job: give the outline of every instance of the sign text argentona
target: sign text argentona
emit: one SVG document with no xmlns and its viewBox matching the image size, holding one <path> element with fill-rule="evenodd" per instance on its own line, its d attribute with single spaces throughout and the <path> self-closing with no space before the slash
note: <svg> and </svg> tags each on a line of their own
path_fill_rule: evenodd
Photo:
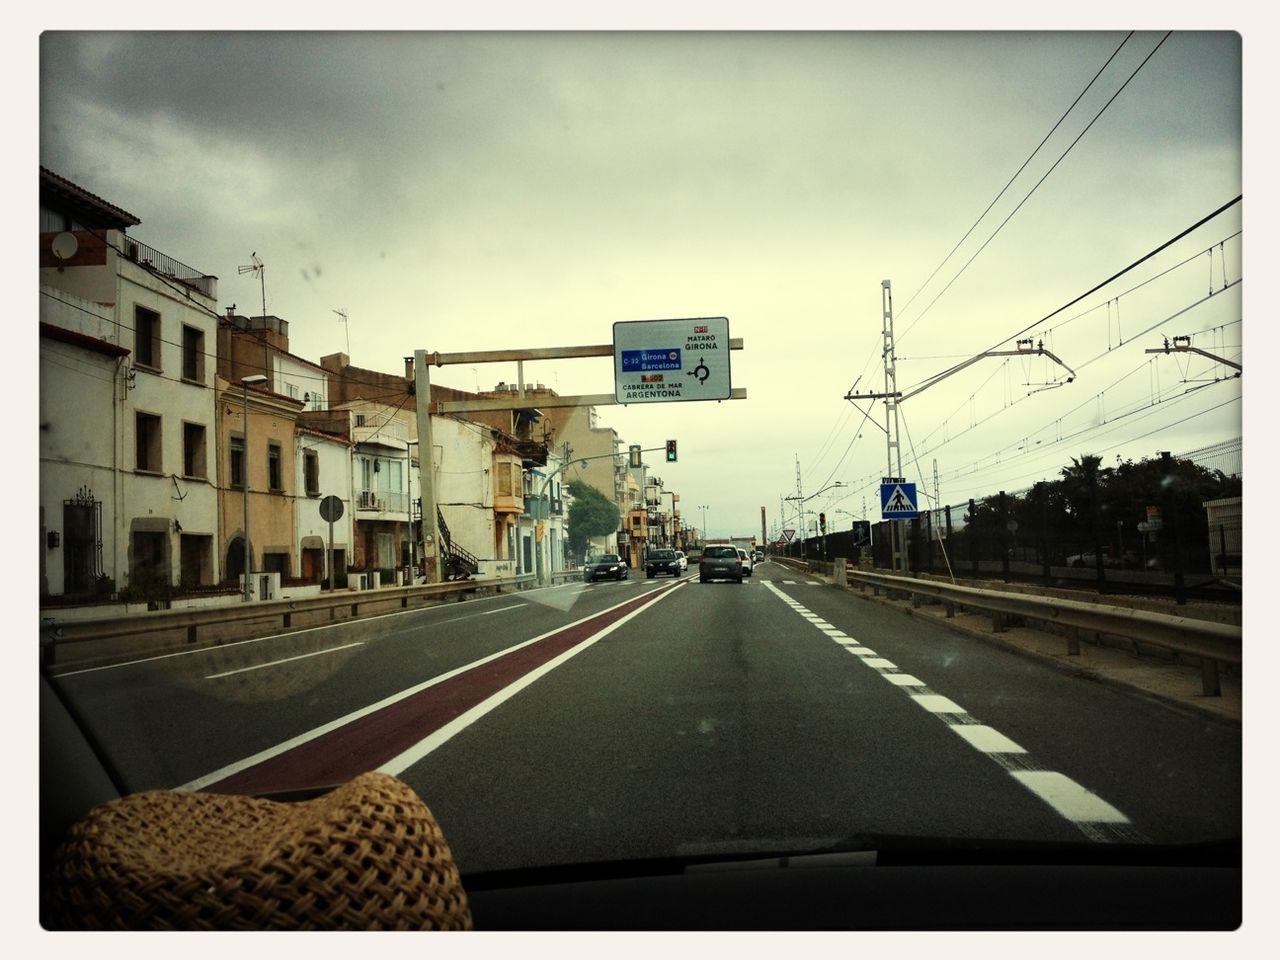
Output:
<svg viewBox="0 0 1280 960">
<path fill-rule="evenodd" d="M 615 400 L 621 404 L 705 400 L 725 400 L 731 398 L 729 325 L 726 317 L 618 322 L 613 325 L 615 381 Z"/>
</svg>

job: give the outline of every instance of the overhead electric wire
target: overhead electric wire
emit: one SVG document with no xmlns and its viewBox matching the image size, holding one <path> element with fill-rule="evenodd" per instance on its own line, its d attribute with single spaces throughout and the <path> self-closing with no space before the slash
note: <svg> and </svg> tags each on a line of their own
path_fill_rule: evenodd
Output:
<svg viewBox="0 0 1280 960">
<path fill-rule="evenodd" d="M 941 269 L 951 258 L 960 247 L 968 238 L 996 204 L 1004 195 L 1048 141 L 1097 81 L 1102 74 L 1112 62 L 1135 32 L 1131 30 L 1124 38 L 1085 87 L 1081 91 L 1076 98 L 1044 137 L 1023 162 L 1015 173 L 993 199 L 946 256 L 942 260 L 916 292 L 907 302 L 902 309 L 902 313 L 906 313 L 916 298 L 929 284 Z M 905 336 L 910 330 L 927 312 L 929 307 L 926 307 L 907 327 L 900 336 Z M 929 306 L 931 307 L 937 298 Z M 1000 228 L 996 228 L 998 233 Z"/>
<path fill-rule="evenodd" d="M 1124 92 L 1125 88 L 1129 86 L 1129 83 L 1133 81 L 1133 78 L 1138 76 L 1138 71 L 1147 65 L 1147 61 L 1151 59 L 1161 47 L 1165 45 L 1165 41 L 1169 39 L 1171 31 L 1165 34 L 1151 51 L 1134 70 L 1134 72 L 1129 74 L 1129 78 L 1125 82 L 1120 84 L 1120 88 L 1114 93 L 1111 96 L 1098 112 L 1085 126 L 1084 129 L 1077 134 L 1075 138 L 1057 160 L 1053 161 L 1053 165 L 1045 171 L 1043 177 L 1039 178 L 1027 194 L 1018 203 L 1005 219 L 1000 221 L 1000 224 L 996 229 L 983 243 L 969 260 L 966 260 L 964 266 L 957 270 L 955 276 L 952 277 L 949 283 L 938 292 L 938 296 L 933 298 L 920 314 L 920 316 L 924 316 L 934 304 L 938 302 L 942 296 L 942 294 L 947 292 L 960 276 L 964 271 L 969 269 L 969 265 L 981 255 L 982 251 L 986 250 L 988 243 L 992 242 L 1010 220 L 1012 220 L 1019 210 L 1023 209 L 1023 204 L 1029 200 L 1044 182 L 1063 160 L 1065 160 L 1067 155 L 1074 150 L 1075 146 L 1093 126 L 1106 111 L 1120 94 Z M 911 326 L 915 326 L 915 321 L 911 321 L 907 328 L 902 333 L 904 336 L 910 332 Z M 995 349 L 994 346 L 988 349 Z M 919 320 L 918 316 L 915 320 Z M 1000 343 L 1004 343 L 1003 339 Z"/>
</svg>

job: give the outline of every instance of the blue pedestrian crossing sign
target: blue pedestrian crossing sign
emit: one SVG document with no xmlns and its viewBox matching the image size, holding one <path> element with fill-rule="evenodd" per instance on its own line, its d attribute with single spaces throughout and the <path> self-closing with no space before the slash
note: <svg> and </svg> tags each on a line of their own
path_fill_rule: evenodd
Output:
<svg viewBox="0 0 1280 960">
<path fill-rule="evenodd" d="M 914 483 L 897 482 L 881 484 L 882 519 L 912 519 L 918 516 L 916 487 Z"/>
</svg>

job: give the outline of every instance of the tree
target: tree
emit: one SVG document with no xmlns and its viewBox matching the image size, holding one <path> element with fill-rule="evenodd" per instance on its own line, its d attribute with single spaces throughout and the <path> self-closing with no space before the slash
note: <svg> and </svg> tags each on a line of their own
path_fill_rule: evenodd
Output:
<svg viewBox="0 0 1280 960">
<path fill-rule="evenodd" d="M 593 486 L 581 480 L 573 480 L 568 485 L 568 489 L 574 500 L 569 509 L 567 519 L 569 527 L 567 541 L 570 551 L 576 555 L 583 555 L 591 538 L 612 534 L 619 529 L 620 512 L 616 504 Z"/>
</svg>

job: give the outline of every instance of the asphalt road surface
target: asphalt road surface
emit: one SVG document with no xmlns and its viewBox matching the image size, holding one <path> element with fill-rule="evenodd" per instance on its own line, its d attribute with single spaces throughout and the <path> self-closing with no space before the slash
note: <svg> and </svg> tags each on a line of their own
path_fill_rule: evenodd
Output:
<svg viewBox="0 0 1280 960">
<path fill-rule="evenodd" d="M 414 787 L 438 817 L 463 873 L 523 866 L 692 854 L 812 850 L 861 834 L 1055 841 L 1189 842 L 1241 835 L 1241 732 L 1042 665 L 766 563 L 743 585 L 679 578 L 566 585 L 446 605 L 176 655 L 63 673 L 59 682 L 130 790 L 176 787 L 256 794 L 335 784 L 371 768 L 393 773 Z"/>
</svg>

